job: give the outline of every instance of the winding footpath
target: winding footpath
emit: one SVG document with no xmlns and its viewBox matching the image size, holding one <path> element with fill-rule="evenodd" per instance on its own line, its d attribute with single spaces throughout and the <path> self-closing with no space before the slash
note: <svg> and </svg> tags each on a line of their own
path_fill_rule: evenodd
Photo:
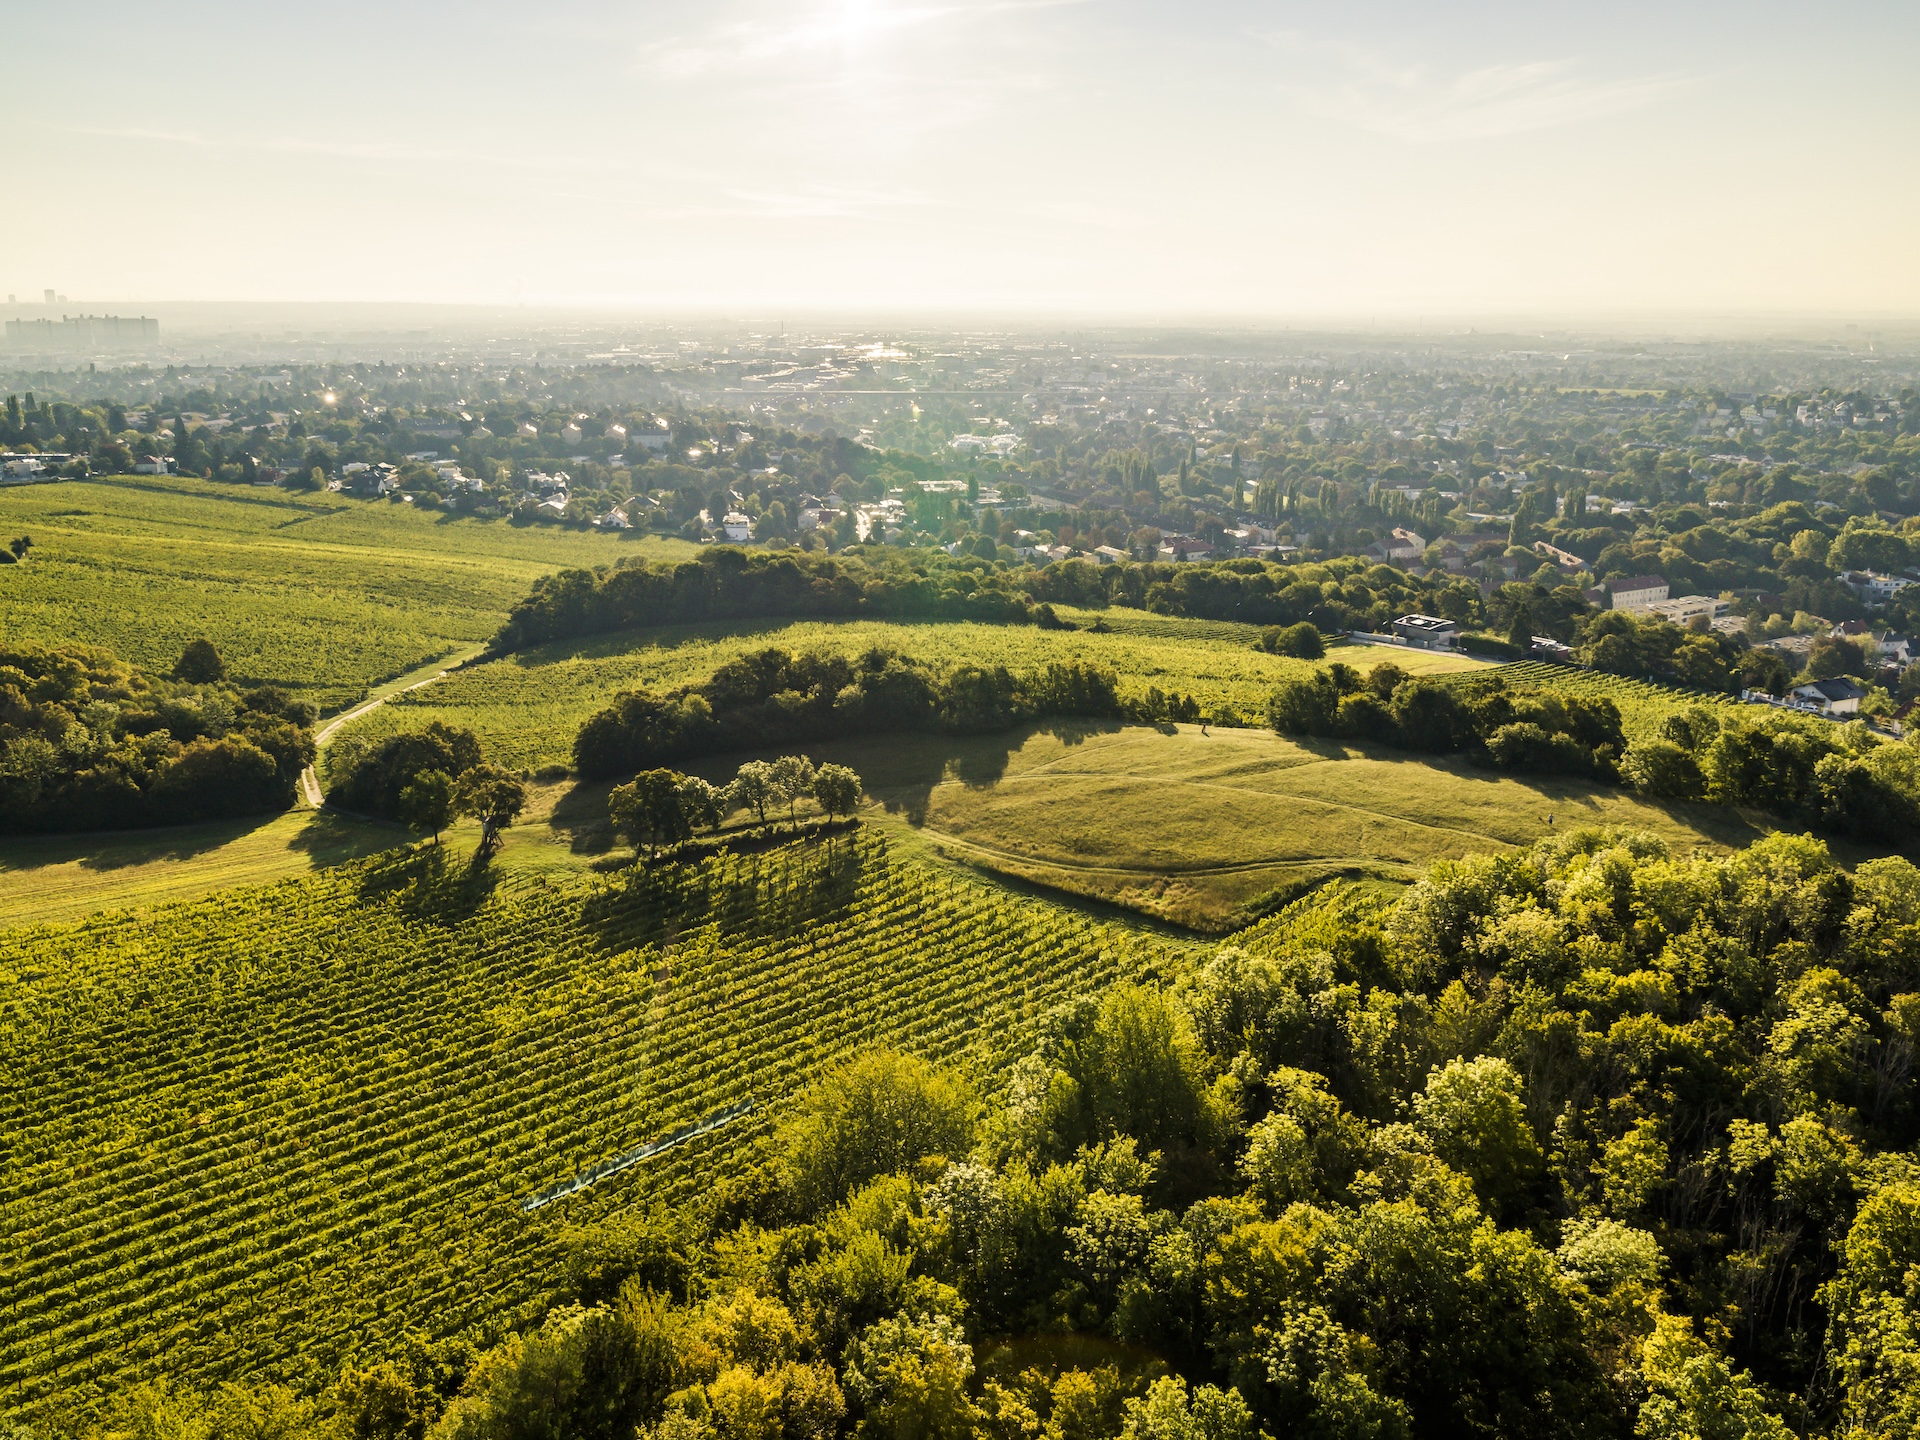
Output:
<svg viewBox="0 0 1920 1440">
<path fill-rule="evenodd" d="M 373 711 L 397 696 L 430 685 L 484 653 L 487 647 L 482 643 L 443 661 L 436 661 L 400 676 L 366 701 L 328 721 L 315 735 L 316 750 L 322 752 L 336 732 L 349 723 Z M 302 772 L 299 783 L 303 798 L 315 809 L 325 808 L 325 801 L 314 766 L 309 766 Z"/>
</svg>

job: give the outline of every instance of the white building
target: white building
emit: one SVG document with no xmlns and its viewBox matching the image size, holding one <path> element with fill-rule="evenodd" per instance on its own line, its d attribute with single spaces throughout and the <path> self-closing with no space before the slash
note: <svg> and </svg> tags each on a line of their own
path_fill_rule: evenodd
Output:
<svg viewBox="0 0 1920 1440">
<path fill-rule="evenodd" d="M 1714 597 L 1689 595 L 1652 602 L 1644 607 L 1645 612 L 1656 615 L 1677 625 L 1685 625 L 1695 618 L 1704 617 L 1710 621 L 1726 614 L 1730 608 L 1730 602 Z"/>
<path fill-rule="evenodd" d="M 735 511 L 725 513 L 720 527 L 724 539 L 730 543 L 749 543 L 752 539 L 752 523 L 749 517 L 743 513 Z"/>
<path fill-rule="evenodd" d="M 1611 605 L 1614 610 L 1647 613 L 1653 605 L 1669 599 L 1669 583 L 1659 576 L 1635 576 L 1615 582 L 1608 587 Z"/>
</svg>

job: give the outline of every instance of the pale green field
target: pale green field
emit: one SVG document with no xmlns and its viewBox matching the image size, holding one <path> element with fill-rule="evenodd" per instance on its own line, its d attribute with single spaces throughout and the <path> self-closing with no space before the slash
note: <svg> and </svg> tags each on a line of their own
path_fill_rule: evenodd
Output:
<svg viewBox="0 0 1920 1440">
<path fill-rule="evenodd" d="M 411 838 L 395 828 L 302 809 L 267 818 L 257 817 L 141 832 L 23 837 L 0 840 L 0 928 L 77 919 L 97 912 L 197 899 L 226 888 L 264 884 L 387 849 Z"/>
<path fill-rule="evenodd" d="M 1739 847 L 1767 832 L 1765 820 L 1720 807 L 1656 804 L 1626 791 L 1563 779 L 1517 776 L 1388 749 L 1329 741 L 1297 741 L 1262 731 L 1061 722 L 1002 737 L 903 737 L 808 748 L 817 758 L 851 764 L 860 771 L 880 819 L 908 828 L 955 856 L 994 871 L 1123 905 L 1199 929 L 1228 929 L 1257 897 L 1339 875 L 1405 883 L 1434 860 L 1521 846 L 1553 831 L 1596 824 L 1649 830 L 1683 853 L 1698 844 Z M 697 767 L 720 779 L 726 767 Z"/>
<path fill-rule="evenodd" d="M 676 626 L 544 646 L 463 671 L 354 722 L 348 733 L 377 736 L 421 727 L 433 719 L 472 728 L 497 762 L 524 769 L 570 762 L 573 739 L 581 724 L 622 690 L 665 690 L 698 682 L 723 663 L 771 645 L 799 653 L 822 649 L 852 656 L 876 645 L 893 648 L 935 664 L 964 661 L 1021 670 L 1074 659 L 1106 666 L 1119 673 L 1122 696 L 1140 696 L 1150 688 L 1193 695 L 1211 711 L 1230 704 L 1250 723 L 1257 723 L 1275 683 L 1308 671 L 1308 663 L 1264 654 L 1250 647 L 1258 629 L 1112 611 L 1113 634 L 954 622 L 907 624 L 879 621 L 812 621 Z M 1371 646 L 1343 646 L 1328 655 L 1364 670 L 1387 660 L 1424 674 L 1483 666 L 1460 657 Z M 1132 627 L 1134 617 L 1151 622 L 1151 629 Z"/>
<path fill-rule="evenodd" d="M 238 679 L 282 685 L 333 711 L 393 675 L 490 637 L 536 576 L 564 567 L 606 564 L 626 554 L 676 559 L 694 550 L 682 541 L 626 540 L 607 534 L 450 517 L 396 504 L 163 477 L 124 477 L 0 489 L 0 540 L 24 533 L 35 541 L 28 564 L 0 568 L 0 634 L 13 641 L 102 644 L 143 667 L 168 670 L 187 641 L 202 634 L 213 641 Z"/>
</svg>

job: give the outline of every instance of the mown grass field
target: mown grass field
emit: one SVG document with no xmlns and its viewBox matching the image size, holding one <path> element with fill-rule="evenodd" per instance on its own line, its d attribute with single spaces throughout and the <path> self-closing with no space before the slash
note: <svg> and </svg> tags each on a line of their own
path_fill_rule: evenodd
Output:
<svg viewBox="0 0 1920 1440">
<path fill-rule="evenodd" d="M 7 932 L 0 956 L 0 1103 L 9 1159 L 0 1177 L 0 1291 L 10 1298 L 0 1337 L 0 1414 L 48 1419 L 94 1404 L 104 1387 L 162 1375 L 189 1387 L 241 1376 L 313 1388 L 353 1357 L 388 1353 L 406 1332 L 526 1322 L 543 1312 L 561 1281 L 565 1228 L 657 1199 L 689 1200 L 780 1115 L 783 1101 L 837 1055 L 878 1042 L 992 1068 L 1023 1048 L 1032 1019 L 1055 1001 L 1134 973 L 1167 973 L 1190 946 L 903 861 L 886 839 L 874 835 L 554 884 L 524 883 L 422 850 L 155 911 Z M 520 1200 L 689 1120 L 752 1095 L 757 1115 L 541 1211 L 523 1213 Z"/>
<path fill-rule="evenodd" d="M 955 622 L 905 624 L 883 621 L 811 621 L 677 626 L 548 645 L 473 667 L 384 707 L 349 728 L 354 735 L 381 736 L 439 720 L 475 730 L 491 758 L 525 769 L 570 762 L 573 737 L 585 720 L 624 689 L 664 690 L 697 682 L 725 662 L 773 645 L 798 653 L 822 649 L 852 656 L 876 645 L 893 648 L 932 663 L 966 662 L 1028 670 L 1071 659 L 1114 668 L 1124 697 L 1140 696 L 1151 688 L 1191 694 L 1212 712 L 1229 705 L 1257 724 L 1274 684 L 1308 670 L 1307 662 L 1267 655 L 1251 648 L 1259 629 L 1110 610 L 1111 634 Z M 1385 660 L 1425 673 L 1486 666 L 1457 657 L 1372 646 L 1343 646 L 1329 655 L 1364 670 Z"/>
<path fill-rule="evenodd" d="M 489 637 L 536 576 L 567 566 L 602 564 L 631 553 L 663 558 L 692 552 L 682 541 L 624 540 L 612 535 L 453 517 L 392 503 L 144 475 L 0 489 L 0 540 L 25 533 L 35 541 L 28 564 L 0 568 L 0 632 L 13 641 L 102 644 L 138 664 L 165 672 L 187 640 L 205 634 L 241 680 L 278 684 L 334 711 L 391 676 Z"/>
<path fill-rule="evenodd" d="M 1330 741 L 1297 741 L 1263 731 L 1056 722 L 996 737 L 891 737 L 808 748 L 817 758 L 851 764 L 862 773 L 872 805 L 890 822 L 957 859 L 990 871 L 1119 905 L 1201 931 L 1222 931 L 1246 920 L 1246 906 L 1273 892 L 1291 893 L 1335 876 L 1403 885 L 1434 860 L 1525 845 L 1551 831 L 1596 824 L 1649 830 L 1683 853 L 1695 845 L 1742 846 L 1771 829 L 1762 819 L 1718 806 L 1657 804 L 1622 789 L 1557 778 L 1512 775 L 1385 748 Z M 693 768 L 722 779 L 739 756 Z M 594 808 L 583 792 L 568 808 L 584 815 Z"/>
</svg>

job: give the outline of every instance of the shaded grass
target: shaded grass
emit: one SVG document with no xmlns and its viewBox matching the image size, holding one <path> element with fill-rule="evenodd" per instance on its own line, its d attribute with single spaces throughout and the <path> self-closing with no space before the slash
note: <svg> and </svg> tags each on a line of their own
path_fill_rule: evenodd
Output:
<svg viewBox="0 0 1920 1440">
<path fill-rule="evenodd" d="M 153 830 L 72 836 L 58 835 L 0 839 L 0 927 L 71 920 L 101 911 L 198 899 L 229 887 L 258 885 L 356 859 L 404 842 L 406 834 L 392 827 L 330 813 L 298 810 L 276 815 Z"/>
</svg>

